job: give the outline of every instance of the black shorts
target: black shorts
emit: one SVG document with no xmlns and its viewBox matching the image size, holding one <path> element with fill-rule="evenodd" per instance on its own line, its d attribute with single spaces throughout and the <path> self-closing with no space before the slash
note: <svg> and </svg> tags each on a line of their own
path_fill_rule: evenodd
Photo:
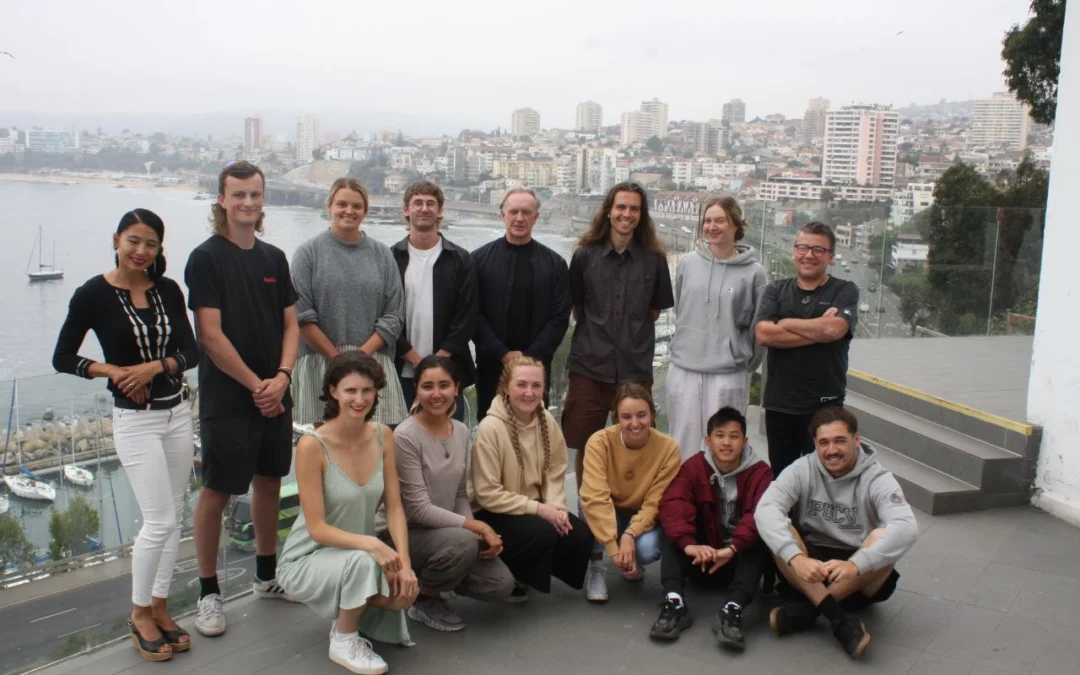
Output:
<svg viewBox="0 0 1080 675">
<path fill-rule="evenodd" d="M 246 494 L 254 475 L 276 478 L 288 476 L 292 461 L 292 410 L 288 407 L 284 413 L 272 418 L 252 415 L 200 420 L 203 466 L 203 484 L 208 488 L 219 492 L 236 495 Z"/>
<path fill-rule="evenodd" d="M 900 576 L 898 572 L 893 568 L 888 578 L 873 596 L 868 596 L 861 592 L 856 592 L 839 603 L 846 610 L 853 610 L 862 609 L 874 604 L 885 601 L 894 593 Z M 831 560 L 849 560 L 858 549 L 826 547 L 806 544 L 808 557 L 824 562 Z"/>
</svg>

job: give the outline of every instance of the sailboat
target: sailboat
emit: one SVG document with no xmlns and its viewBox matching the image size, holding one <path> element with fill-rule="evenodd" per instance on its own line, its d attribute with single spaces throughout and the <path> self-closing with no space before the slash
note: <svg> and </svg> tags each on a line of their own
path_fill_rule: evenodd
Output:
<svg viewBox="0 0 1080 675">
<path fill-rule="evenodd" d="M 71 483 L 84 487 L 90 487 L 93 485 L 94 477 L 93 473 L 86 469 L 76 465 L 75 460 L 76 451 L 75 428 L 75 422 L 74 409 L 72 409 L 72 423 L 71 427 L 72 435 L 71 441 L 72 459 L 72 463 L 63 465 L 63 475 Z"/>
<path fill-rule="evenodd" d="M 0 494 L 0 515 L 1 515 L 7 512 L 9 508 L 9 502 L 6 496 Z"/>
<path fill-rule="evenodd" d="M 0 467 L 0 473 L 4 474 L 3 479 L 12 493 L 16 496 L 27 499 L 54 501 L 56 495 L 55 488 L 24 467 L 19 468 L 20 474 L 12 475 L 6 475 L 6 462 L 12 436 L 11 431 L 12 413 L 16 413 L 15 417 L 16 427 L 18 429 L 17 402 L 17 379 L 12 386 L 12 394 L 9 412 L 7 440 L 5 445 L 3 463 Z M 20 442 L 17 438 L 16 443 Z"/>
<path fill-rule="evenodd" d="M 30 281 L 33 282 L 62 279 L 63 277 L 63 270 L 55 269 L 55 241 L 53 247 L 53 263 L 48 265 L 43 263 L 42 254 L 43 239 L 42 234 L 42 229 L 39 225 L 39 231 L 36 240 L 38 256 L 38 266 L 36 271 L 31 271 L 31 264 L 33 260 L 33 248 L 31 254 L 26 271 Z"/>
</svg>

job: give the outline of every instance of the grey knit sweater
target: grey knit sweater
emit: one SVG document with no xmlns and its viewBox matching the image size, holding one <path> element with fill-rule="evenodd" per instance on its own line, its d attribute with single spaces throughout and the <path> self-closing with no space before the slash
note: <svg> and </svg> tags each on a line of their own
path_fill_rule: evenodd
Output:
<svg viewBox="0 0 1080 675">
<path fill-rule="evenodd" d="M 327 230 L 307 241 L 297 248 L 292 261 L 293 284 L 298 295 L 296 308 L 299 324 L 316 323 L 334 344 L 360 346 L 376 331 L 387 345 L 381 351 L 393 358 L 397 339 L 404 325 L 404 297 L 399 273 L 390 248 L 366 235 L 357 243 L 342 241 Z M 310 354 L 312 350 L 301 340 L 301 355 Z"/>
</svg>

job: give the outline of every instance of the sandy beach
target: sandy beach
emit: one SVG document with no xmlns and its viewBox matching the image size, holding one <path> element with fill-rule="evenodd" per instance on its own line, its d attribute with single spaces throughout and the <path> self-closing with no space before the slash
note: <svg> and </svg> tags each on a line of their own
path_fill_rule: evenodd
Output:
<svg viewBox="0 0 1080 675">
<path fill-rule="evenodd" d="M 199 188 L 195 183 L 178 182 L 173 179 L 162 179 L 158 177 L 108 172 L 100 173 L 57 172 L 46 173 L 0 173 L 0 180 L 47 183 L 70 184 L 92 184 L 150 189 L 154 190 L 178 192 L 198 192 Z"/>
</svg>

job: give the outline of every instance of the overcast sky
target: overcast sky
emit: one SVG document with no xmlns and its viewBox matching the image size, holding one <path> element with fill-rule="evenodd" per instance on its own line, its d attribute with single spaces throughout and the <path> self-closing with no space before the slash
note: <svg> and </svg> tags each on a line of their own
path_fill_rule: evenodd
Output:
<svg viewBox="0 0 1080 675">
<path fill-rule="evenodd" d="M 303 109 L 314 112 L 355 113 L 363 119 L 393 120 L 398 113 L 423 117 L 450 134 L 465 126 L 509 126 L 511 111 L 522 106 L 539 110 L 543 128 L 572 126 L 575 103 L 592 98 L 604 106 L 604 124 L 617 124 L 620 114 L 655 96 L 669 104 L 669 120 L 719 118 L 722 103 L 737 96 L 746 102 L 748 118 L 776 112 L 800 118 L 810 97 L 830 97 L 834 107 L 854 102 L 904 104 L 980 98 L 1004 89 L 1000 51 L 1004 31 L 1026 18 L 1029 0 L 651 0 L 554 0 L 530 3 L 507 0 L 183 0 L 169 1 L 10 0 L 0 3 L 0 48 L 17 58 L 0 57 L 0 126 L 5 112 L 185 114 Z"/>
</svg>

